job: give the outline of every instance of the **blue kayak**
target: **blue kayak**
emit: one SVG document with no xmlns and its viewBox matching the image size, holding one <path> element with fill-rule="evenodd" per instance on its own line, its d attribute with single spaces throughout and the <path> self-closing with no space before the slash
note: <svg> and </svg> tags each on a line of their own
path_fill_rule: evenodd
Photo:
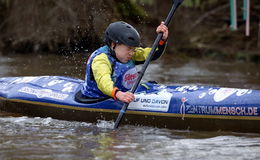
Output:
<svg viewBox="0 0 260 160">
<path fill-rule="evenodd" d="M 135 94 L 135 101 L 130 103 L 125 117 L 122 123 L 124 124 L 141 125 L 177 129 L 220 131 L 255 132 L 260 132 L 260 90 L 229 88 L 224 88 L 205 86 L 194 85 L 174 86 L 169 86 L 153 83 L 155 82 L 148 82 L 140 85 Z M 122 102 L 107 98 L 101 100 L 93 99 L 89 99 L 78 101 L 75 97 L 84 81 L 80 79 L 58 76 L 35 76 L 33 77 L 10 77 L 0 78 L 0 110 L 3 111 L 27 116 L 48 117 L 65 120 L 92 122 L 96 122 L 99 120 L 115 120 L 123 104 Z"/>
</svg>

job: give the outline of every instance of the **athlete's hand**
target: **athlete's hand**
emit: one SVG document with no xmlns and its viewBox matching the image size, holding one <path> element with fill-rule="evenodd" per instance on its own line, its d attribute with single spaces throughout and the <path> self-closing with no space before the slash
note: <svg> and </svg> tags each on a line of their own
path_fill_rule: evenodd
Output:
<svg viewBox="0 0 260 160">
<path fill-rule="evenodd" d="M 130 92 L 126 92 L 118 91 L 116 94 L 116 98 L 121 101 L 127 103 L 129 103 L 133 101 L 134 99 L 134 94 Z"/>
<path fill-rule="evenodd" d="M 161 22 L 161 24 L 157 27 L 156 31 L 158 35 L 161 31 L 163 34 L 162 40 L 163 38 L 163 40 L 167 40 L 168 36 L 168 27 L 163 23 L 165 22 Z"/>
</svg>

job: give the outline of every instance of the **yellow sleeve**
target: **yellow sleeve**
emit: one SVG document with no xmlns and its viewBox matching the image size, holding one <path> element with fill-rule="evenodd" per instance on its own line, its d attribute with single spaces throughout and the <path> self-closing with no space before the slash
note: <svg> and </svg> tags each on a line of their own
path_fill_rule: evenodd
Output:
<svg viewBox="0 0 260 160">
<path fill-rule="evenodd" d="M 96 56 L 93 60 L 92 64 L 91 64 L 93 75 L 98 87 L 104 94 L 112 97 L 112 92 L 114 87 L 114 83 L 111 78 L 112 72 L 112 67 L 106 54 L 104 53 L 99 54 L 101 55 Z"/>
<path fill-rule="evenodd" d="M 135 49 L 134 54 L 132 58 L 134 61 L 145 61 L 145 60 L 150 52 L 151 50 L 151 48 L 143 48 L 139 47 Z"/>
</svg>

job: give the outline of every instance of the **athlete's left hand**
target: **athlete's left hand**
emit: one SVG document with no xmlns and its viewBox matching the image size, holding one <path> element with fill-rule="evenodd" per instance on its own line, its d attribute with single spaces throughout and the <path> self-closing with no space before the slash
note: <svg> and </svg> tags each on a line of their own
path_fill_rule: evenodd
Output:
<svg viewBox="0 0 260 160">
<path fill-rule="evenodd" d="M 157 27 L 156 31 L 158 35 L 161 31 L 163 33 L 162 40 L 167 40 L 168 36 L 168 27 L 163 23 L 165 22 L 161 22 L 161 24 Z"/>
<path fill-rule="evenodd" d="M 117 99 L 121 101 L 127 103 L 129 103 L 135 100 L 133 99 L 135 98 L 133 93 L 129 92 L 126 92 L 118 91 L 115 96 L 116 96 Z"/>
</svg>

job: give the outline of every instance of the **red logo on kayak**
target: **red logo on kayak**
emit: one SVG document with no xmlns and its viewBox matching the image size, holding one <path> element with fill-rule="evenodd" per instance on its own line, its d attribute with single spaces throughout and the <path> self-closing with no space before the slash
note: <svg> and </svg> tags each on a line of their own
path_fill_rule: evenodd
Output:
<svg viewBox="0 0 260 160">
<path fill-rule="evenodd" d="M 186 102 L 188 100 L 184 97 L 181 99 L 182 103 Z"/>
<path fill-rule="evenodd" d="M 184 96 L 181 100 L 182 103 L 180 107 L 180 114 L 182 114 L 182 120 L 184 120 L 186 108 L 185 102 L 189 100 L 188 99 L 187 100 Z"/>
</svg>

